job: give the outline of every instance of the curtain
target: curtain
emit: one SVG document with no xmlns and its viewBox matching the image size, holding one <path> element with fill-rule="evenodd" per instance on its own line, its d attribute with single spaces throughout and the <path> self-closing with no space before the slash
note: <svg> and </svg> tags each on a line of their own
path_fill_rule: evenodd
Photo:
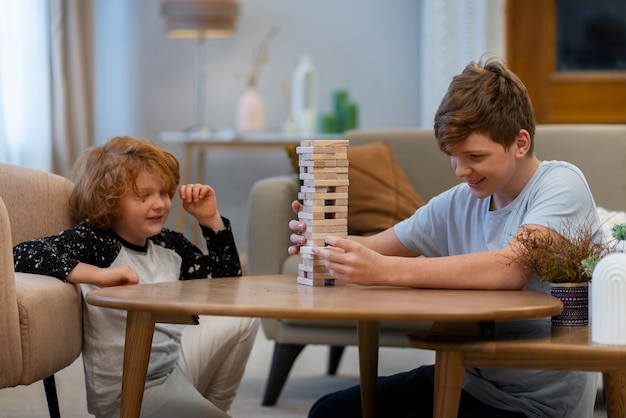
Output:
<svg viewBox="0 0 626 418">
<path fill-rule="evenodd" d="M 73 164 L 81 153 L 94 142 L 93 69 L 93 0 L 50 0 L 50 39 L 51 115 L 52 171 L 65 176 L 69 175 Z"/>
<path fill-rule="evenodd" d="M 504 58 L 504 16 L 505 0 L 422 0 L 422 15 L 420 39 L 420 125 L 427 128 L 432 127 L 435 112 L 453 76 L 461 72 L 469 62 L 494 57 Z"/>
<path fill-rule="evenodd" d="M 93 36 L 92 32 L 93 12 L 92 0 L 1 0 L 0 5 L 0 161 L 49 171 L 68 176 L 74 161 L 81 152 L 93 142 Z"/>
</svg>

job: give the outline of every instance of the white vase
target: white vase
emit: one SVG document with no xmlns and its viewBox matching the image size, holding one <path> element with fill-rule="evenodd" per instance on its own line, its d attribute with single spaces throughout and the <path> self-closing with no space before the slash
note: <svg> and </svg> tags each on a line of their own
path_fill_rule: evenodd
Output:
<svg viewBox="0 0 626 418">
<path fill-rule="evenodd" d="M 626 253 L 611 253 L 599 261 L 594 270 L 591 283 L 592 331 L 592 341 L 599 344 L 626 345 Z"/>
<path fill-rule="evenodd" d="M 262 98 L 258 92 L 254 87 L 249 87 L 240 98 L 237 105 L 236 122 L 236 128 L 238 132 L 255 132 L 262 131 L 265 127 L 265 120 L 264 103 Z"/>
</svg>

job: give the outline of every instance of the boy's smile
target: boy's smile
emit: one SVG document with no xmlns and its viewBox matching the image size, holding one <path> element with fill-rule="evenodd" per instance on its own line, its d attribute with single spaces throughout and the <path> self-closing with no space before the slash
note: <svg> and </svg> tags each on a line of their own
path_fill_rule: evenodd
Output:
<svg viewBox="0 0 626 418">
<path fill-rule="evenodd" d="M 484 199 L 493 195 L 494 206 L 492 210 L 498 209 L 507 205 L 515 199 L 538 164 L 537 160 L 527 158 L 526 141 L 530 139 L 520 134 L 516 142 L 507 150 L 500 144 L 495 142 L 487 135 L 480 133 L 472 133 L 462 142 L 452 147 L 451 164 L 457 176 L 465 181 L 473 196 L 480 199 Z M 532 168 L 527 173 L 526 168 Z M 525 164 L 526 160 L 532 164 Z"/>
<path fill-rule="evenodd" d="M 143 172 L 137 177 L 136 184 L 138 193 L 131 188 L 126 193 L 119 201 L 119 218 L 115 221 L 112 229 L 118 236 L 131 243 L 140 246 L 145 246 L 147 238 L 160 233 L 171 210 L 171 200 L 161 181 L 153 175 L 147 172 Z"/>
</svg>

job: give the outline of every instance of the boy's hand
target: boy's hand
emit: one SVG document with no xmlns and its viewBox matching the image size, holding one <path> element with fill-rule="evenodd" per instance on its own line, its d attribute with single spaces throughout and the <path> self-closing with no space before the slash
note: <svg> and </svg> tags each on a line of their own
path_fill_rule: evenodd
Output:
<svg viewBox="0 0 626 418">
<path fill-rule="evenodd" d="M 205 226 L 217 231 L 225 228 L 224 224 L 217 208 L 217 201 L 214 189 L 208 185 L 198 184 L 186 184 L 179 187 L 179 195 L 182 202 L 184 210 L 194 216 L 201 225 Z"/>
<path fill-rule="evenodd" d="M 305 237 L 300 234 L 306 230 L 306 225 L 298 220 L 291 220 L 289 223 L 289 228 L 295 232 L 290 235 L 290 241 L 296 245 L 288 247 L 288 254 L 298 254 L 300 246 L 305 245 L 307 241 Z M 297 214 L 301 210 L 302 206 L 299 201 L 295 200 L 291 204 L 293 211 Z"/>
<path fill-rule="evenodd" d="M 384 281 L 387 276 L 393 276 L 391 263 L 392 258 L 383 256 L 359 243 L 349 239 L 342 238 L 331 236 L 325 238 L 326 247 L 313 247 L 313 253 L 323 259 L 323 263 L 327 267 L 334 278 L 341 280 L 347 283 L 361 285 L 384 285 Z"/>
</svg>

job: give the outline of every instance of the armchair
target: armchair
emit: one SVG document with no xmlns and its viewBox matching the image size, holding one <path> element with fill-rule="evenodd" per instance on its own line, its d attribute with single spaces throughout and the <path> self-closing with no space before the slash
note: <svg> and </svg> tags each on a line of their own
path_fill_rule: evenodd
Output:
<svg viewBox="0 0 626 418">
<path fill-rule="evenodd" d="M 15 244 L 39 237 L 55 234 L 74 225 L 68 211 L 68 195 L 74 185 L 65 178 L 44 172 L 7 164 L 0 164 L 0 319 L 0 371 L 0 388 L 27 385 L 43 379 L 50 416 L 60 417 L 54 378 L 54 373 L 68 366 L 79 356 L 82 346 L 82 304 L 81 293 L 77 286 L 62 282 L 55 278 L 32 274 L 14 272 L 12 248 Z"/>
</svg>

